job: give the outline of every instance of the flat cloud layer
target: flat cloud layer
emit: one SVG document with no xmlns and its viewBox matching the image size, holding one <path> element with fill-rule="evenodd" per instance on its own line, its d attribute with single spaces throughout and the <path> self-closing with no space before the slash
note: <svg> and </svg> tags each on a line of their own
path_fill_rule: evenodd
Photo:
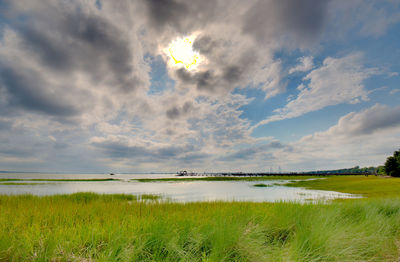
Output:
<svg viewBox="0 0 400 262">
<path fill-rule="evenodd" d="M 181 168 L 204 170 L 263 170 L 269 166 L 283 165 L 280 159 L 293 159 L 292 169 L 310 167 L 310 158 L 304 153 L 304 160 L 295 157 L 298 147 L 313 148 L 302 141 L 285 143 L 267 133 L 254 136 L 256 128 L 285 119 L 292 119 L 330 106 L 368 102 L 371 95 L 364 82 L 386 70 L 366 64 L 363 53 L 354 48 L 326 56 L 322 51 L 333 36 L 345 39 L 352 34 L 375 38 L 381 36 L 400 20 L 395 11 L 400 6 L 394 1 L 355 2 L 322 0 L 245 1 L 201 0 L 189 1 L 177 0 L 95 1 L 25 0 L 17 1 L 5 0 L 0 3 L 0 159 L 1 169 L 67 171 L 175 171 Z M 360 134 L 374 137 L 385 130 L 397 130 L 398 107 L 378 105 L 359 113 L 355 112 L 342 117 L 334 128 L 350 135 Z M 194 36 L 193 47 L 204 59 L 193 71 L 173 64 L 165 50 L 172 41 L 185 36 Z M 272 104 L 290 92 L 288 102 L 272 109 L 266 106 L 255 112 L 245 111 L 261 98 L 263 104 Z M 365 111 L 376 118 L 373 125 L 364 120 Z M 373 155 L 383 154 L 383 149 L 371 146 Z M 347 10 L 358 10 L 358 16 L 352 17 Z M 327 131 L 330 136 L 339 136 L 339 131 Z M 335 163 L 342 164 L 342 159 L 336 154 Z M 258 119 L 248 119 L 248 115 L 256 115 Z M 350 121 L 352 129 L 342 125 Z M 287 57 L 293 57 L 293 62 L 288 64 Z M 295 92 L 291 81 L 298 84 Z M 393 150 L 385 144 L 385 150 Z M 311 151 L 302 150 L 312 156 Z"/>
</svg>

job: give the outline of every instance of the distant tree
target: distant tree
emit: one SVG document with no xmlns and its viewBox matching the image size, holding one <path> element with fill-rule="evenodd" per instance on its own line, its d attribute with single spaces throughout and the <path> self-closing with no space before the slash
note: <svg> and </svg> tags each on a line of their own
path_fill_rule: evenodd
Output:
<svg viewBox="0 0 400 262">
<path fill-rule="evenodd" d="M 385 172 L 387 175 L 395 177 L 400 177 L 400 150 L 394 152 L 393 156 L 388 157 L 386 161 L 384 166 Z"/>
<path fill-rule="evenodd" d="M 381 175 L 385 174 L 385 167 L 383 166 L 378 166 L 376 172 Z"/>
</svg>

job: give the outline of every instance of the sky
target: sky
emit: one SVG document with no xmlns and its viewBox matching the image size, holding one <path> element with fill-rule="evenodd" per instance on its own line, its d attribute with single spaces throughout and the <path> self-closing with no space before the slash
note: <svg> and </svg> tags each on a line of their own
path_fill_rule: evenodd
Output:
<svg viewBox="0 0 400 262">
<path fill-rule="evenodd" d="M 382 165 L 387 157 L 400 147 L 400 0 L 247 0 L 119 0 L 0 0 L 0 170 L 51 172 L 175 172 L 184 169 L 199 172 L 222 172 L 305 171 Z"/>
</svg>

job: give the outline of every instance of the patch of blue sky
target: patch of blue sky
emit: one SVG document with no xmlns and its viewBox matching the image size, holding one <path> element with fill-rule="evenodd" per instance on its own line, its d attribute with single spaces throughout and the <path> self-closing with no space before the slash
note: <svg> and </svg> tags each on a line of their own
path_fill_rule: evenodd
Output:
<svg viewBox="0 0 400 262">
<path fill-rule="evenodd" d="M 157 56 L 155 57 L 148 54 L 145 56 L 145 60 L 149 63 L 151 69 L 150 74 L 151 84 L 148 93 L 148 95 L 158 95 L 162 93 L 166 90 L 170 90 L 174 89 L 175 83 L 175 81 L 171 79 L 168 75 L 166 63 L 163 60 L 161 56 Z"/>
<path fill-rule="evenodd" d="M 101 0 L 96 0 L 95 4 L 98 9 L 101 10 L 102 9 L 102 5 Z"/>
<path fill-rule="evenodd" d="M 2 14 L 1 10 L 7 10 L 8 6 L 8 4 L 4 1 L 0 1 L 0 42 L 3 38 L 4 32 L 4 26 L 10 22 L 10 21 L 6 16 Z"/>
<path fill-rule="evenodd" d="M 372 76 L 364 81 L 365 89 L 372 92 L 369 95 L 369 100 L 354 104 L 344 103 L 324 108 L 295 118 L 272 122 L 266 125 L 256 128 L 253 133 L 253 136 L 258 137 L 273 136 L 285 142 L 294 141 L 305 135 L 319 131 L 323 131 L 336 124 L 339 119 L 350 112 L 357 112 L 372 106 L 377 103 L 392 106 L 396 106 L 400 104 L 400 92 L 392 91 L 400 88 L 398 84 L 400 76 L 398 75 L 400 71 L 400 33 L 400 24 L 389 26 L 385 35 L 380 37 L 354 35 L 351 40 L 334 41 L 330 43 L 324 43 L 324 48 L 320 50 L 317 54 L 304 53 L 297 49 L 290 52 L 284 51 L 277 52 L 274 59 L 281 59 L 283 68 L 287 71 L 298 64 L 298 58 L 310 55 L 314 57 L 314 63 L 316 67 L 321 66 L 325 58 L 329 57 L 342 57 L 352 53 L 361 51 L 364 55 L 363 64 L 365 68 L 375 68 L 382 72 L 380 74 Z M 287 75 L 283 81 L 288 81 L 286 92 L 264 101 L 264 91 L 253 89 L 245 89 L 234 91 L 255 99 L 251 103 L 242 107 L 243 112 L 241 117 L 250 120 L 251 124 L 253 125 L 273 114 L 275 109 L 284 107 L 289 97 L 296 97 L 299 92 L 296 88 L 302 83 L 304 83 L 303 78 L 309 72 L 299 72 Z"/>
<path fill-rule="evenodd" d="M 326 130 L 332 126 L 336 125 L 338 120 L 345 115 L 351 112 L 358 112 L 373 106 L 377 103 L 393 107 L 400 105 L 400 93 L 394 94 L 389 93 L 394 89 L 386 88 L 382 88 L 370 93 L 367 101 L 363 101 L 355 104 L 343 103 L 332 106 L 328 106 L 319 110 L 307 113 L 298 117 L 272 122 L 257 128 L 253 131 L 252 136 L 257 137 L 267 137 L 271 136 L 276 138 L 283 142 L 290 142 L 295 141 L 306 135 Z M 255 100 L 251 103 L 241 108 L 244 111 L 241 117 L 249 119 L 253 125 L 273 114 L 273 110 L 284 106 L 284 101 L 288 94 L 282 94 L 265 102 L 260 96 L 255 96 Z M 366 81 L 365 85 L 371 90 L 379 83 L 385 82 L 377 77 Z M 396 84 L 396 79 L 385 79 Z"/>
<path fill-rule="evenodd" d="M 324 50 L 318 55 L 321 57 L 325 57 L 329 56 L 336 57 L 342 57 L 351 53 L 362 52 L 364 56 L 363 62 L 366 68 L 378 68 L 382 70 L 390 70 L 398 72 L 400 71 L 400 59 L 399 61 L 400 53 L 400 23 L 389 26 L 385 34 L 381 36 L 363 36 L 356 30 L 352 30 L 353 34 L 348 34 L 349 38 L 340 39 L 336 41 L 328 41 L 323 43 Z"/>
<path fill-rule="evenodd" d="M 370 102 L 366 102 L 367 103 L 349 104 L 345 103 L 326 107 L 317 111 L 307 113 L 298 117 L 272 122 L 257 128 L 253 131 L 253 136 L 256 137 L 272 136 L 278 139 L 282 142 L 291 142 L 299 140 L 301 137 L 318 132 L 324 131 L 337 124 L 338 120 L 343 116 L 351 112 L 358 112 L 374 104 Z"/>
<path fill-rule="evenodd" d="M 355 104 L 343 103 L 336 105 L 326 107 L 316 111 L 310 112 L 298 117 L 276 121 L 259 127 L 254 130 L 252 134 L 255 137 L 266 137 L 271 136 L 276 138 L 283 142 L 288 142 L 295 141 L 304 136 L 319 131 L 323 131 L 336 124 L 341 117 L 351 112 L 357 112 L 370 107 L 377 103 L 393 106 L 399 105 L 400 100 L 400 96 L 392 95 L 389 93 L 394 89 L 390 86 L 395 86 L 398 82 L 398 77 L 388 77 L 385 75 L 377 75 L 364 81 L 365 89 L 373 92 L 369 94 L 367 101 L 363 101 Z M 244 95 L 249 98 L 253 98 L 252 102 L 240 108 L 243 112 L 240 117 L 249 120 L 252 126 L 257 123 L 274 114 L 274 110 L 285 106 L 289 97 L 295 98 L 299 92 L 296 88 L 302 81 L 302 77 L 306 74 L 294 74 L 288 77 L 288 84 L 286 92 L 280 94 L 267 100 L 264 99 L 264 91 L 257 89 L 239 89 L 234 92 Z M 379 88 L 385 86 L 387 88 Z"/>
<path fill-rule="evenodd" d="M 1 23 L 0 21 L 0 43 L 2 43 L 4 38 L 4 27 Z"/>
<path fill-rule="evenodd" d="M 286 50 L 278 50 L 278 51 L 274 53 L 274 60 L 280 60 L 282 63 L 282 67 L 287 69 L 288 70 L 299 63 L 298 59 L 305 56 L 310 56 L 312 55 L 308 52 L 302 52 L 301 50 L 297 49 L 296 49 L 289 51 L 285 49 Z"/>
<path fill-rule="evenodd" d="M 400 79 L 400 75 L 395 77 L 391 77 L 387 79 L 381 78 L 372 79 L 366 81 L 366 86 L 368 86 L 370 91 L 369 96 L 369 100 L 367 104 L 371 103 L 375 104 L 377 103 L 393 107 L 400 105 L 400 86 L 398 83 Z"/>
<path fill-rule="evenodd" d="M 368 65 L 378 67 L 384 70 L 388 70 L 400 73 L 400 24 L 396 24 L 398 25 L 391 26 L 385 36 L 378 39 L 370 39 L 370 41 L 357 40 L 356 44 L 363 50 L 367 60 Z"/>
<path fill-rule="evenodd" d="M 355 104 L 343 103 L 332 106 L 328 106 L 319 110 L 307 113 L 298 117 L 272 122 L 257 128 L 253 131 L 252 136 L 257 137 L 266 137 L 271 136 L 276 138 L 283 142 L 288 142 L 295 141 L 304 136 L 312 133 L 326 130 L 336 124 L 341 117 L 351 112 L 358 112 L 372 106 L 377 103 L 392 106 L 398 106 L 400 103 L 400 95 L 394 95 L 389 93 L 394 89 L 386 88 L 382 88 L 370 93 L 367 101 L 363 101 Z M 251 90 L 246 93 L 255 98 L 253 102 L 241 108 L 243 112 L 241 116 L 243 118 L 249 119 L 253 125 L 273 114 L 273 110 L 277 108 L 282 108 L 286 103 L 288 93 L 284 93 L 265 101 L 260 90 Z M 384 81 L 379 76 L 365 81 L 366 89 L 373 90 L 380 82 L 388 86 L 388 82 L 396 83 L 395 79 L 391 78 Z M 257 97 L 257 92 L 259 92 Z"/>
<path fill-rule="evenodd" d="M 253 99 L 250 103 L 239 108 L 242 113 L 240 116 L 241 118 L 246 119 L 250 121 L 251 125 L 253 125 L 273 114 L 273 110 L 282 107 L 282 105 L 286 104 L 288 93 L 283 93 L 275 96 L 265 101 L 265 92 L 259 89 L 253 89 L 247 88 L 245 89 L 238 89 L 234 91 L 234 94 L 240 94 Z"/>
<path fill-rule="evenodd" d="M 295 98 L 300 91 L 296 88 L 302 83 L 306 83 L 302 78 L 307 74 L 303 72 L 298 72 L 287 76 L 287 77 L 281 81 L 287 83 L 285 91 L 266 100 L 265 97 L 265 93 L 263 90 L 254 88 L 236 89 L 234 93 L 240 94 L 253 99 L 250 103 L 240 108 L 243 112 L 240 117 L 250 120 L 251 125 L 255 124 L 269 116 L 274 115 L 274 110 L 280 108 L 284 107 L 287 103 L 289 97 Z M 296 60 L 292 60 L 296 64 L 297 63 Z"/>
</svg>

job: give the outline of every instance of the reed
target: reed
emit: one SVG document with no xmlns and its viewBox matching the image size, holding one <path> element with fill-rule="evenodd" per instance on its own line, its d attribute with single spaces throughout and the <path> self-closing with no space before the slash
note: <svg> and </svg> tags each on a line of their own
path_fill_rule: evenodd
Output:
<svg viewBox="0 0 400 262">
<path fill-rule="evenodd" d="M 399 261 L 400 221 L 400 198 L 354 200 L 324 204 L 224 202 L 205 202 L 182 204 L 159 201 L 156 196 L 154 200 L 138 201 L 138 196 L 126 195 L 101 195 L 90 193 L 39 197 L 30 195 L 12 196 L 0 196 L 0 261 Z"/>
</svg>

